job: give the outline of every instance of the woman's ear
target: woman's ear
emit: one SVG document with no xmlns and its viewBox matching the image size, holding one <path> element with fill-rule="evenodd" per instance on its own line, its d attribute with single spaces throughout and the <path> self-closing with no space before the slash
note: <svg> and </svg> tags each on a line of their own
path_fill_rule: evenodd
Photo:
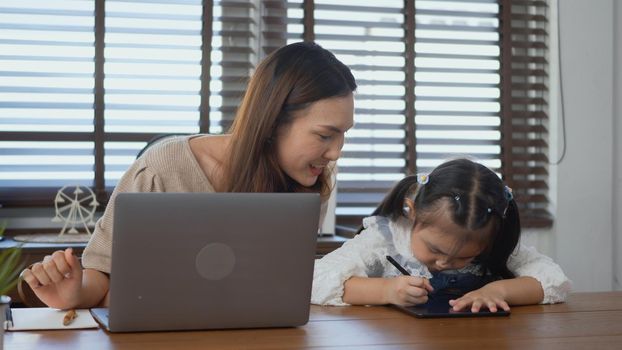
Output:
<svg viewBox="0 0 622 350">
<path fill-rule="evenodd" d="M 404 209 L 405 214 L 409 219 L 413 220 L 415 219 L 415 215 L 416 213 L 414 201 L 411 199 L 407 198 L 406 200 L 405 198 Z"/>
</svg>

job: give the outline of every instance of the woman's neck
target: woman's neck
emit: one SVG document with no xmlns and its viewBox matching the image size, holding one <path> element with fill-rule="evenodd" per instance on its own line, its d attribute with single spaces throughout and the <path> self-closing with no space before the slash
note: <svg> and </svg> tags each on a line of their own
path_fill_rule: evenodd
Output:
<svg viewBox="0 0 622 350">
<path fill-rule="evenodd" d="M 224 185 L 223 170 L 228 160 L 229 152 L 228 148 L 230 143 L 230 135 L 227 134 L 223 135 L 207 135 L 194 138 L 190 140 L 190 145 L 192 152 L 204 173 L 214 188 L 216 192 L 220 192 L 224 191 Z"/>
</svg>

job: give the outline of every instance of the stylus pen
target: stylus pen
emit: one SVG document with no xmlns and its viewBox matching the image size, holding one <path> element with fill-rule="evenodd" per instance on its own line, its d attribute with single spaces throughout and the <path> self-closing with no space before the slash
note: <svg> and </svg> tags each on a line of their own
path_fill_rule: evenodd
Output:
<svg viewBox="0 0 622 350">
<path fill-rule="evenodd" d="M 10 305 L 10 304 L 6 306 L 5 313 L 5 321 L 4 328 L 8 330 L 14 326 L 13 322 L 12 311 Z"/>
<path fill-rule="evenodd" d="M 391 264 L 395 267 L 404 275 L 410 276 L 409 275 L 411 274 L 394 259 L 391 256 L 387 255 L 386 258 Z"/>
</svg>

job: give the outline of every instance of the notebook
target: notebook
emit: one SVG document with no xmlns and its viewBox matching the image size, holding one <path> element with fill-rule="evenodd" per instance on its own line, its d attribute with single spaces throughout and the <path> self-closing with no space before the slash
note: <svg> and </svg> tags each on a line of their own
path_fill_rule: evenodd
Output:
<svg viewBox="0 0 622 350">
<path fill-rule="evenodd" d="M 48 330 L 65 329 L 78 329 L 97 328 L 98 325 L 87 309 L 75 310 L 77 316 L 69 323 L 64 322 L 67 311 L 50 308 L 13 308 L 11 311 L 13 321 L 11 326 L 4 328 L 10 331 Z"/>
<path fill-rule="evenodd" d="M 301 326 L 308 322 L 320 207 L 319 194 L 280 193 L 122 193 L 116 197 L 113 233 L 109 308 L 91 310 L 97 320 L 110 331 L 118 332 L 283 327 Z"/>
</svg>

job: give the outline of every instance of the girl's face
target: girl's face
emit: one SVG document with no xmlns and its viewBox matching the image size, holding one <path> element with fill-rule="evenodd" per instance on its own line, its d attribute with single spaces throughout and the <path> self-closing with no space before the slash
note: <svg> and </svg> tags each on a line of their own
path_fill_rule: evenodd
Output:
<svg viewBox="0 0 622 350">
<path fill-rule="evenodd" d="M 330 161 L 335 161 L 339 158 L 344 142 L 345 132 L 353 126 L 353 94 L 347 96 L 324 99 L 315 102 L 305 109 L 297 112 L 292 122 L 277 133 L 276 142 L 277 159 L 280 167 L 287 175 L 302 185 L 308 187 L 313 186 Z"/>
<path fill-rule="evenodd" d="M 465 232 L 465 229 L 460 227 L 452 222 L 447 214 L 437 218 L 431 223 L 427 225 L 415 224 L 411 234 L 411 250 L 414 256 L 432 272 L 436 272 L 451 269 L 459 269 L 467 266 L 485 249 L 485 245 L 477 241 L 468 241 L 464 243 L 460 242 L 459 238 L 466 234 L 471 235 L 475 237 L 479 234 L 485 234 L 485 232 Z"/>
</svg>

